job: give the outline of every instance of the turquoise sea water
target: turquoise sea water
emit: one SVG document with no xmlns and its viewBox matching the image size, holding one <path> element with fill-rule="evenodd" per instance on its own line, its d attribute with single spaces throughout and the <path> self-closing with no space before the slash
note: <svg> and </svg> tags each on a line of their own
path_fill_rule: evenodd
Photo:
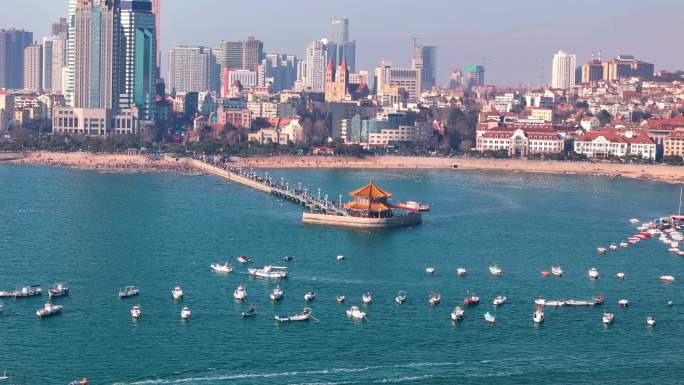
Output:
<svg viewBox="0 0 684 385">
<path fill-rule="evenodd" d="M 374 232 L 302 226 L 300 207 L 209 176 L 193 177 L 171 174 L 113 174 L 19 166 L 0 166 L 0 290 L 11 290 L 24 284 L 41 284 L 44 289 L 57 281 L 67 282 L 72 295 L 55 301 L 65 306 L 64 314 L 40 321 L 34 314 L 47 298 L 5 299 L 0 321 L 0 371 L 7 370 L 15 383 L 62 384 L 87 375 L 93 384 L 360 384 L 387 383 L 446 384 L 606 384 L 678 383 L 684 374 L 684 291 L 681 283 L 663 284 L 657 278 L 663 274 L 681 275 L 684 258 L 670 255 L 658 240 L 647 240 L 630 249 L 597 257 L 594 247 L 622 240 L 634 232 L 629 217 L 649 218 L 674 212 L 680 186 L 640 181 L 575 176 L 458 172 L 276 170 L 271 175 L 321 188 L 335 198 L 371 180 L 402 198 L 432 203 L 433 211 L 425 216 L 422 227 Z M 241 254 L 250 255 L 256 264 L 283 263 L 282 256 L 292 255 L 289 280 L 283 282 L 285 300 L 273 306 L 267 299 L 274 282 L 252 280 L 234 258 Z M 538 328 L 532 324 L 533 298 L 542 295 L 550 299 L 607 297 L 604 307 L 546 309 L 546 322 Z M 292 314 L 304 308 L 303 294 L 315 290 L 312 322 L 276 325 L 273 314 Z M 361 303 L 361 294 L 368 289 L 375 295 L 366 322 L 353 322 L 345 317 L 344 309 Z M 466 311 L 465 320 L 455 326 L 448 313 L 465 298 L 467 289 L 476 291 L 483 303 Z M 183 323 L 178 315 L 183 305 L 170 300 L 170 290 L 180 284 L 194 318 Z M 142 289 L 140 297 L 123 300 L 116 298 L 118 288 L 134 283 Z M 211 273 L 209 263 L 229 260 L 237 270 L 228 276 Z M 248 287 L 248 304 L 235 303 L 231 293 L 241 282 Z M 561 264 L 565 277 L 541 279 L 539 272 Z M 606 329 L 600 319 L 605 309 L 615 312 L 616 322 Z M 427 303 L 427 294 L 436 291 L 442 292 L 442 303 L 434 308 Z M 257 304 L 257 317 L 242 320 L 239 315 L 251 303 Z M 135 323 L 128 312 L 134 304 L 141 304 L 144 318 Z M 392 301 L 398 289 L 408 292 L 408 302 L 400 307 Z M 493 279 L 486 268 L 494 262 L 503 268 L 503 277 Z M 493 310 L 490 300 L 497 295 L 509 296 L 506 305 Z M 600 269 L 601 279 L 591 282 L 585 273 L 591 265 Z M 497 316 L 496 326 L 485 323 L 481 316 L 488 310 Z M 645 317 L 654 314 L 659 322 L 653 330 L 645 327 Z M 616 302 L 624 296 L 632 302 L 627 309 L 619 309 Z M 455 277 L 459 265 L 469 269 L 466 278 Z M 344 306 L 334 302 L 337 294 L 348 296 Z M 426 266 L 437 268 L 433 277 L 423 273 Z M 613 277 L 620 270 L 627 275 L 622 283 Z M 664 306 L 668 298 L 676 303 L 671 309 Z M 335 261 L 338 254 L 347 256 L 343 262 Z"/>
</svg>

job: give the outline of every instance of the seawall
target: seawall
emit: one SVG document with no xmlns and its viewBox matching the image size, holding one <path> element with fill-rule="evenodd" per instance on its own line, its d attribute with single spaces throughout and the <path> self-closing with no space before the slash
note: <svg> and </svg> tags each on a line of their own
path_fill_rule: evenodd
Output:
<svg viewBox="0 0 684 385">
<path fill-rule="evenodd" d="M 364 229 L 369 229 L 390 228 L 416 226 L 421 224 L 422 218 L 420 214 L 415 214 L 403 216 L 398 216 L 390 218 L 368 218 L 311 213 L 304 212 L 302 220 L 304 224 L 317 225 L 333 226 Z"/>
</svg>

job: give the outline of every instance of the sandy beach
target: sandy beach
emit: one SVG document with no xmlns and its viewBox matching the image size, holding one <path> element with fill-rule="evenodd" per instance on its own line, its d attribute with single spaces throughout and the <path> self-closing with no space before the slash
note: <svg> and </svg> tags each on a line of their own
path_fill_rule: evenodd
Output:
<svg viewBox="0 0 684 385">
<path fill-rule="evenodd" d="M 463 158 L 423 157 L 384 156 L 363 158 L 328 156 L 278 156 L 276 157 L 236 157 L 232 158 L 236 164 L 244 167 L 265 168 L 346 168 L 369 169 L 448 169 L 522 172 L 568 174 L 579 174 L 651 180 L 673 183 L 684 183 L 684 167 L 664 165 L 650 165 L 580 162 L 545 161 L 516 159 L 485 159 Z"/>
<path fill-rule="evenodd" d="M 166 157 L 153 158 L 146 155 L 108 154 L 95 154 L 84 152 L 63 153 L 55 152 L 31 152 L 20 154 L 4 154 L 0 158 L 0 162 L 4 157 L 5 163 L 14 164 L 26 164 L 53 167 L 63 167 L 104 172 L 177 172 L 194 174 L 198 171 L 182 162 Z"/>
<path fill-rule="evenodd" d="M 650 165 L 580 162 L 543 161 L 516 159 L 484 159 L 429 157 L 378 156 L 361 158 L 337 156 L 259 156 L 255 157 L 232 157 L 233 164 L 237 166 L 265 169 L 287 168 L 354 169 L 383 169 L 444 170 L 449 169 L 567 174 L 578 174 L 650 180 L 672 183 L 684 183 L 684 167 L 664 165 Z M 15 164 L 26 164 L 94 170 L 104 172 L 178 172 L 196 174 L 199 172 L 182 160 L 176 160 L 170 157 L 151 158 L 145 155 L 105 154 L 93 154 L 84 152 L 64 153 L 39 152 L 20 154 L 0 154 L 0 162 Z"/>
</svg>

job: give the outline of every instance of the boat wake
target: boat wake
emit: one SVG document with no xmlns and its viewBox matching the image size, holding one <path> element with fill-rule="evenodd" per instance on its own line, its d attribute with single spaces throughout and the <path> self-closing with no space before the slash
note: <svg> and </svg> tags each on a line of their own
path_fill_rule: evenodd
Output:
<svg viewBox="0 0 684 385">
<path fill-rule="evenodd" d="M 356 373 L 361 373 L 381 369 L 414 369 L 424 367 L 434 367 L 460 365 L 460 362 L 423 362 L 403 364 L 370 366 L 359 368 L 340 368 L 305 371 L 296 371 L 272 373 L 254 373 L 232 374 L 221 375 L 202 377 L 191 377 L 171 379 L 151 379 L 132 382 L 117 382 L 112 385 L 155 385 L 196 383 L 205 382 L 230 382 L 234 380 L 255 379 L 262 379 L 286 377 L 347 374 Z M 426 377 L 424 376 L 415 376 L 413 377 L 385 378 L 377 380 L 370 380 L 371 383 L 395 383 L 417 381 Z M 336 385 L 362 383 L 367 383 L 370 381 L 366 380 L 357 382 L 303 382 L 297 384 L 306 385 Z"/>
</svg>

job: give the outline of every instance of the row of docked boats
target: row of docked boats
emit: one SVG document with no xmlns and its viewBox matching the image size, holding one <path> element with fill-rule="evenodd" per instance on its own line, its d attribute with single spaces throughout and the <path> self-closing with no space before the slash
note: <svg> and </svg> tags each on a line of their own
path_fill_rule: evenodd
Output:
<svg viewBox="0 0 684 385">
<path fill-rule="evenodd" d="M 502 268 L 497 265 L 492 265 L 488 267 L 490 274 L 497 277 L 502 275 Z M 465 267 L 457 267 L 456 272 L 457 276 L 462 277 L 466 276 L 467 270 Z M 436 269 L 433 266 L 429 266 L 425 268 L 425 272 L 430 275 L 435 273 Z"/>
<path fill-rule="evenodd" d="M 19 289 L 12 291 L 0 291 L 0 298 L 5 298 L 9 297 L 18 298 L 24 298 L 42 295 L 42 290 L 39 285 L 27 285 Z M 50 298 L 54 297 L 58 297 L 67 296 L 69 293 L 69 287 L 62 283 L 58 283 L 48 289 L 48 295 Z"/>
</svg>

